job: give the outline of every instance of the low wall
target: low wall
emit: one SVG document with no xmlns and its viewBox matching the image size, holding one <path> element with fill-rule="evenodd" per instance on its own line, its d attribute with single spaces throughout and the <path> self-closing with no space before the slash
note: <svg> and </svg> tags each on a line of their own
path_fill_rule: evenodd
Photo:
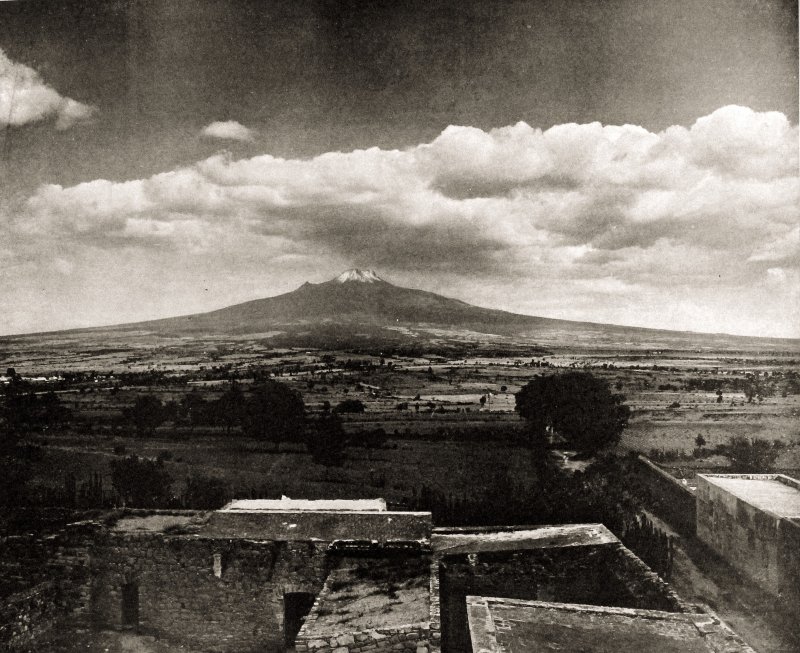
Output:
<svg viewBox="0 0 800 653">
<path fill-rule="evenodd" d="M 384 653 L 402 651 L 418 653 L 429 653 L 429 630 L 427 624 L 410 624 L 407 625 L 345 633 L 337 635 L 331 635 L 326 638 L 308 639 L 298 637 L 295 646 L 296 653 Z"/>
<path fill-rule="evenodd" d="M 636 470 L 645 487 L 647 496 L 641 497 L 653 513 L 666 522 L 679 533 L 687 537 L 694 537 L 696 533 L 696 499 L 694 491 L 680 481 L 643 456 L 637 456 L 636 461 Z"/>
</svg>

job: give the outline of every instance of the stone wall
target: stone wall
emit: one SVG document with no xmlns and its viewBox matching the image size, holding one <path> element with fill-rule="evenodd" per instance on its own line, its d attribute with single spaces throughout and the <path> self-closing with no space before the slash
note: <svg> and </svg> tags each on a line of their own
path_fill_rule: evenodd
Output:
<svg viewBox="0 0 800 653">
<path fill-rule="evenodd" d="M 665 521 L 680 534 L 689 537 L 696 536 L 696 498 L 693 490 L 643 456 L 638 456 L 636 468 L 639 477 L 646 487 L 648 496 L 642 498 L 652 512 Z"/>
<path fill-rule="evenodd" d="M 2 551 L 2 574 L 19 575 L 19 591 L 0 597 L 0 649 L 11 651 L 39 651 L 50 635 L 61 628 L 85 624 L 89 601 L 89 548 L 97 529 L 93 523 L 77 523 L 44 538 L 5 537 L 0 544 Z"/>
<path fill-rule="evenodd" d="M 429 653 L 429 630 L 427 624 L 418 623 L 398 626 L 343 633 L 338 635 L 331 635 L 326 638 L 307 638 L 299 636 L 294 649 L 299 653 L 396 653 L 404 651 L 414 653 Z"/>
<path fill-rule="evenodd" d="M 784 604 L 788 606 L 795 614 L 800 614 L 800 524 L 793 520 L 782 520 L 779 525 L 778 542 L 778 565 L 780 572 L 779 596 L 783 599 Z"/>
<path fill-rule="evenodd" d="M 93 553 L 91 612 L 96 626 L 117 627 L 122 625 L 123 585 L 135 584 L 138 589 L 140 630 L 208 651 L 283 651 L 284 592 L 318 593 L 328 572 L 327 544 L 319 542 L 280 542 L 220 539 L 188 535 L 166 535 L 158 533 L 128 533 L 110 532 L 100 538 Z"/>
<path fill-rule="evenodd" d="M 384 542 L 429 540 L 432 526 L 430 513 L 418 512 L 350 511 L 274 511 L 234 510 L 220 510 L 211 514 L 207 530 L 210 535 L 229 537 L 271 539 L 284 541 L 317 539 L 331 542 L 337 540 L 354 540 Z"/>
<path fill-rule="evenodd" d="M 440 561 L 442 651 L 446 653 L 463 653 L 471 651 L 465 598 L 470 595 L 672 611 L 681 612 L 687 608 L 661 579 L 620 543 L 597 545 L 451 555 L 444 555 Z"/>
<path fill-rule="evenodd" d="M 787 599 L 783 604 L 790 606 L 793 611 L 800 613 L 800 526 L 795 521 L 776 516 L 757 508 L 699 475 L 697 497 L 697 536 L 738 569 L 771 594 Z"/>
<path fill-rule="evenodd" d="M 40 650 L 43 643 L 53 631 L 64 615 L 63 601 L 58 586 L 51 582 L 44 582 L 24 591 L 5 597 L 0 605 L 0 645 L 3 651 L 11 653 L 26 653 Z"/>
<path fill-rule="evenodd" d="M 442 635 L 441 626 L 441 610 L 440 577 L 439 573 L 440 563 L 439 558 L 434 558 L 431 564 L 430 571 L 429 639 L 429 643 L 430 653 L 441 653 L 441 639 Z"/>
</svg>

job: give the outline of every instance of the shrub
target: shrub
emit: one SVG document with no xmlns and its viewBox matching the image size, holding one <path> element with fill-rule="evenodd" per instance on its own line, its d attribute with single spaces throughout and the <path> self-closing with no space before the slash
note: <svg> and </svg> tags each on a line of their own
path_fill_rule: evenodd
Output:
<svg viewBox="0 0 800 653">
<path fill-rule="evenodd" d="M 338 414 L 347 413 L 363 413 L 365 410 L 365 405 L 360 399 L 346 399 L 339 403 L 333 410 L 333 412 Z"/>
</svg>

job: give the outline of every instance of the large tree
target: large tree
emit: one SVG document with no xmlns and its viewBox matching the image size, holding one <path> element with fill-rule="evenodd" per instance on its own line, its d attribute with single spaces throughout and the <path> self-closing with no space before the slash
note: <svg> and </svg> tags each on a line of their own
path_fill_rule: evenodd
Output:
<svg viewBox="0 0 800 653">
<path fill-rule="evenodd" d="M 133 423 L 139 435 L 153 435 L 156 428 L 164 422 L 167 416 L 163 403 L 154 395 L 139 395 L 132 406 L 123 409 L 123 417 L 128 421 Z"/>
<path fill-rule="evenodd" d="M 242 430 L 244 435 L 274 442 L 298 441 L 302 439 L 305 421 L 304 404 L 300 394 L 286 385 L 273 380 L 267 379 L 254 388 L 245 399 L 242 414 Z"/>
<path fill-rule="evenodd" d="M 624 403 L 624 396 L 612 393 L 609 385 L 605 380 L 584 372 L 570 372 L 557 375 L 535 377 L 516 394 L 516 410 L 528 421 L 534 443 L 538 446 L 546 446 L 550 433 L 560 436 L 581 453 L 593 453 L 607 446 L 617 443 L 623 430 L 627 426 L 630 410 Z"/>
<path fill-rule="evenodd" d="M 125 458 L 111 461 L 111 477 L 113 486 L 125 506 L 140 508 L 164 508 L 168 506 L 172 497 L 171 490 L 172 479 L 162 462 L 139 458 L 134 455 Z"/>
</svg>

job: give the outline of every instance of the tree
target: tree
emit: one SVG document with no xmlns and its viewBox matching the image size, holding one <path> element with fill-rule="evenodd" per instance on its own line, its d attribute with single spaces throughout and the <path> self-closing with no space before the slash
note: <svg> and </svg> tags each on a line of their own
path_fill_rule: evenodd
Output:
<svg viewBox="0 0 800 653">
<path fill-rule="evenodd" d="M 586 372 L 569 372 L 565 374 L 534 378 L 516 394 L 516 410 L 527 420 L 535 446 L 546 447 L 550 433 L 555 433 L 580 452 L 590 454 L 618 442 L 623 430 L 627 425 L 630 412 L 629 407 L 623 404 L 624 396 L 612 393 L 607 382 Z"/>
<path fill-rule="evenodd" d="M 138 434 L 143 435 L 147 434 L 152 435 L 157 427 L 166 420 L 166 413 L 162 403 L 155 395 L 141 395 L 136 398 L 134 405 L 123 410 L 123 416 L 134 424 Z"/>
<path fill-rule="evenodd" d="M 276 442 L 287 441 L 298 441 L 303 433 L 305 417 L 303 400 L 300 394 L 283 383 L 268 379 L 252 389 L 244 402 L 242 418 L 242 432 L 247 436 Z"/>
<path fill-rule="evenodd" d="M 735 435 L 726 446 L 721 447 L 722 452 L 729 458 L 732 471 L 742 473 L 767 473 L 771 471 L 780 452 L 779 448 L 769 441 L 757 438 L 751 439 Z"/>
<path fill-rule="evenodd" d="M 317 419 L 310 429 L 306 432 L 305 443 L 313 461 L 324 466 L 341 466 L 344 461 L 344 450 L 347 443 L 346 435 L 342 426 L 341 418 L 335 412 L 326 414 Z"/>
<path fill-rule="evenodd" d="M 337 414 L 346 413 L 363 413 L 365 410 L 365 405 L 360 399 L 348 399 L 339 403 L 332 411 Z"/>
<path fill-rule="evenodd" d="M 187 478 L 186 489 L 183 499 L 184 507 L 198 509 L 217 509 L 223 506 L 228 500 L 230 493 L 230 488 L 224 480 L 199 473 L 195 473 Z"/>
<path fill-rule="evenodd" d="M 162 462 L 139 458 L 134 455 L 121 459 L 112 460 L 110 464 L 112 484 L 124 505 L 140 508 L 149 508 L 166 507 L 172 498 L 171 489 L 172 479 Z"/>
<path fill-rule="evenodd" d="M 226 431 L 229 434 L 232 427 L 236 425 L 240 425 L 245 411 L 245 398 L 238 384 L 234 381 L 230 386 L 215 403 L 215 410 L 217 419 L 225 425 Z"/>
</svg>

